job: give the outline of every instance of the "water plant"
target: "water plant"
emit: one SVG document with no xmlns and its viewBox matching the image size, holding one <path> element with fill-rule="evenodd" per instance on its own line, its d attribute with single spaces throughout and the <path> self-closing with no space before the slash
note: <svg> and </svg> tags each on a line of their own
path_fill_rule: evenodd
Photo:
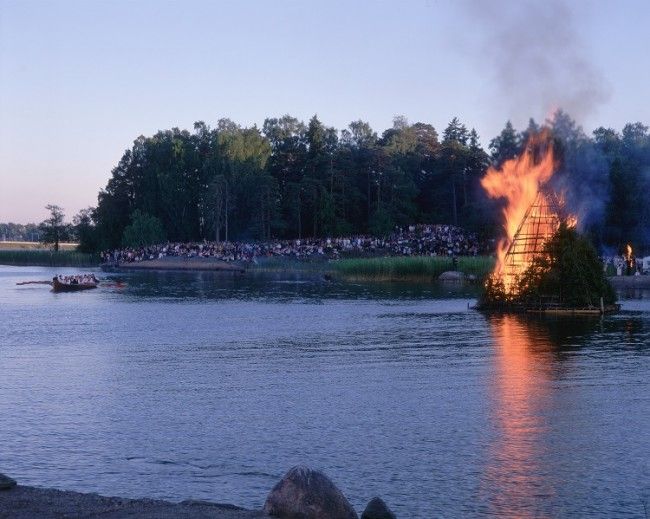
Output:
<svg viewBox="0 0 650 519">
<path fill-rule="evenodd" d="M 0 250 L 0 264 L 20 266 L 28 266 L 75 267 L 94 267 L 98 266 L 100 262 L 100 258 L 98 254 L 83 253 L 72 250 L 60 250 L 56 252 L 50 250 L 38 249 L 23 249 L 21 250 Z"/>
<path fill-rule="evenodd" d="M 482 279 L 490 272 L 494 265 L 494 259 L 486 256 L 464 257 L 458 257 L 455 265 L 452 258 L 447 256 L 412 256 L 408 257 L 384 257 L 343 259 L 332 262 L 331 266 L 334 274 L 339 277 L 350 280 L 367 281 L 418 281 L 429 282 L 436 279 L 445 271 L 456 270 L 474 276 L 478 279 Z"/>
</svg>

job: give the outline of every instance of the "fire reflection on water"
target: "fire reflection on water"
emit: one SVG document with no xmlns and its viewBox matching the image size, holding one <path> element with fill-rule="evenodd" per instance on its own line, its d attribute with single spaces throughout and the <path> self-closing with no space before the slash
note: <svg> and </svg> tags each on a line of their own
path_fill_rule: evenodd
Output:
<svg viewBox="0 0 650 519">
<path fill-rule="evenodd" d="M 555 494 L 555 485 L 547 470 L 541 465 L 547 445 L 544 440 L 549 427 L 545 417 L 549 414 L 551 404 L 550 389 L 553 364 L 553 345 L 547 329 L 540 323 L 530 322 L 520 316 L 506 315 L 491 319 L 490 323 L 495 345 L 495 355 L 492 394 L 491 419 L 495 432 L 482 482 L 481 491 L 487 499 L 486 506 L 499 517 L 544 517 L 542 500 Z M 531 510 L 531 497 L 538 498 L 541 506 Z"/>
</svg>

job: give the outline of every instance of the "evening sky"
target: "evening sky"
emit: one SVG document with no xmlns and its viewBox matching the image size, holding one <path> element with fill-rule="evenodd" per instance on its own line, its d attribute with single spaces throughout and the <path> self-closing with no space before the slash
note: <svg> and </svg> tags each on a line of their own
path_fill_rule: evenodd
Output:
<svg viewBox="0 0 650 519">
<path fill-rule="evenodd" d="M 63 206 L 69 219 L 81 208 L 96 205 L 98 190 L 106 185 L 112 168 L 137 136 L 175 127 L 190 129 L 200 119 L 213 126 L 223 116 L 243 125 L 262 125 L 264 118 L 288 114 L 307 120 L 316 113 L 324 123 L 342 130 L 353 120 L 366 119 L 378 133 L 391 126 L 394 115 L 404 114 L 410 122 L 431 122 L 440 133 L 453 116 L 478 131 L 485 146 L 510 118 L 520 129 L 530 116 L 542 121 L 552 108 L 531 100 L 530 110 L 522 110 L 522 102 L 509 104 L 512 94 L 493 74 L 505 64 L 483 48 L 502 12 L 477 17 L 476 8 L 507 10 L 519 2 L 381 1 L 155 1 L 151 0 L 61 1 L 0 0 L 0 222 L 37 222 L 45 218 L 47 202 Z M 648 54 L 650 47 L 650 1 L 599 2 L 582 0 L 563 5 L 571 12 L 558 9 L 558 16 L 569 18 L 579 54 L 592 69 L 604 95 L 578 116 L 586 132 L 602 125 L 620 129 L 627 122 L 650 122 L 650 70 Z M 563 4 L 549 2 L 550 10 Z M 535 25 L 535 15 L 525 22 Z"/>
</svg>

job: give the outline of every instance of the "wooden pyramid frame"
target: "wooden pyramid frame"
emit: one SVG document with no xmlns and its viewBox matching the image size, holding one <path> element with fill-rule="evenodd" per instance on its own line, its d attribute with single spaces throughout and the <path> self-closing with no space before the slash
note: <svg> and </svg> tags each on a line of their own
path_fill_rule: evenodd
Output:
<svg viewBox="0 0 650 519">
<path fill-rule="evenodd" d="M 557 195 L 540 191 L 531 205 L 526 212 L 518 227 L 513 239 L 508 248 L 500 275 L 506 289 L 511 293 L 515 292 L 518 280 L 534 259 L 544 253 L 544 247 L 546 243 L 558 229 L 563 218 L 564 208 L 563 201 Z"/>
</svg>

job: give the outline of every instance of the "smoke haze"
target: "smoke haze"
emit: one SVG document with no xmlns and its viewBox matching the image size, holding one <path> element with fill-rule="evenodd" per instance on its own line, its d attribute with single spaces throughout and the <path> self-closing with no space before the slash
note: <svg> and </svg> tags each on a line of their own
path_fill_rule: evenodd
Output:
<svg viewBox="0 0 650 519">
<path fill-rule="evenodd" d="M 473 56 L 491 77 L 497 98 L 510 119 L 517 125 L 522 125 L 530 116 L 543 119 L 560 107 L 581 122 L 610 97 L 610 88 L 602 75 L 590 61 L 588 51 L 578 40 L 574 14 L 566 1 L 554 0 L 542 2 L 498 0 L 487 1 L 477 0 L 465 0 L 463 4 L 470 18 L 477 25 L 477 31 L 473 36 L 477 47 L 472 49 Z"/>
</svg>

